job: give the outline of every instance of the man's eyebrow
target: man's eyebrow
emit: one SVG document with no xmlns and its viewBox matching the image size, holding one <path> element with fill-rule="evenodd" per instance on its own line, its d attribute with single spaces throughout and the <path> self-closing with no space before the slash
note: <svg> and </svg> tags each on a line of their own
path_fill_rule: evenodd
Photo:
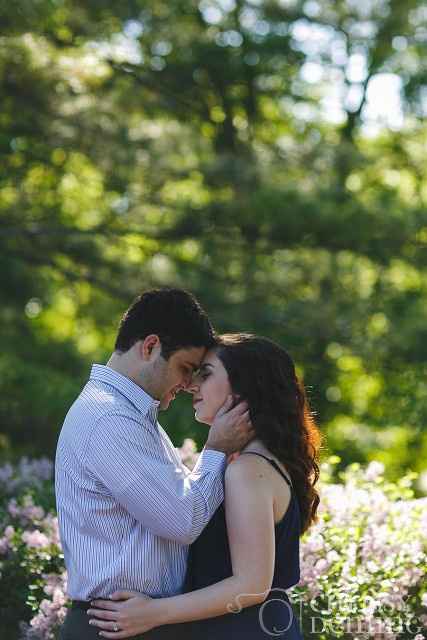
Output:
<svg viewBox="0 0 427 640">
<path fill-rule="evenodd" d="M 200 367 L 199 363 L 189 362 L 191 361 L 186 361 L 184 364 L 188 366 L 194 370 L 195 371 L 199 369 Z"/>
</svg>

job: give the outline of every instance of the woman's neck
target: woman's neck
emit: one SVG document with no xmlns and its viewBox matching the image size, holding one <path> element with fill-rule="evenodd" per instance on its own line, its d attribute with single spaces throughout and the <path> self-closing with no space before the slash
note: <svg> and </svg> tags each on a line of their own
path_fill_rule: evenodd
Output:
<svg viewBox="0 0 427 640">
<path fill-rule="evenodd" d="M 242 450 L 242 452 L 252 451 L 258 453 L 262 453 L 264 454 L 269 453 L 265 446 L 259 438 L 255 438 L 246 445 Z"/>
</svg>

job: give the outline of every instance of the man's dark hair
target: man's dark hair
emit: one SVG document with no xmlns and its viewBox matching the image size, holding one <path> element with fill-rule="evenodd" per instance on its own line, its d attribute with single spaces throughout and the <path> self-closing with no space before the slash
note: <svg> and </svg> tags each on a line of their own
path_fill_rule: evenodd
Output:
<svg viewBox="0 0 427 640">
<path fill-rule="evenodd" d="M 162 355 L 166 360 L 175 352 L 181 348 L 204 347 L 209 348 L 215 344 L 215 333 L 206 313 L 192 294 L 182 289 L 172 288 L 151 289 L 138 296 L 124 314 L 121 320 L 115 344 L 115 351 L 126 352 L 138 341 L 143 339 L 151 334 L 157 335 L 161 341 L 162 349 Z"/>
</svg>

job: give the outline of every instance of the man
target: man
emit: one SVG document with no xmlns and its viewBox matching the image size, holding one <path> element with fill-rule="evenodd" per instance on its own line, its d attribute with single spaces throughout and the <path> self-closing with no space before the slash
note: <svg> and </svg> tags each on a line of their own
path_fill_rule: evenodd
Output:
<svg viewBox="0 0 427 640">
<path fill-rule="evenodd" d="M 114 352 L 106 365 L 93 365 L 90 378 L 66 416 L 58 442 L 55 472 L 56 496 L 61 539 L 68 576 L 68 593 L 73 602 L 61 632 L 62 640 L 91 640 L 99 637 L 97 630 L 89 625 L 86 612 L 90 599 L 106 597 L 118 589 L 136 591 L 155 598 L 180 593 L 185 576 L 188 547 L 200 534 L 223 499 L 223 475 L 227 456 L 242 448 L 253 436 L 245 402 L 232 409 L 230 404 L 219 412 L 210 430 L 206 444 L 192 473 L 184 467 L 170 439 L 157 421 L 158 409 L 166 410 L 179 391 L 188 387 L 208 348 L 214 344 L 214 332 L 206 314 L 192 295 L 180 289 L 150 290 L 138 297 L 124 315 L 120 324 Z"/>
</svg>

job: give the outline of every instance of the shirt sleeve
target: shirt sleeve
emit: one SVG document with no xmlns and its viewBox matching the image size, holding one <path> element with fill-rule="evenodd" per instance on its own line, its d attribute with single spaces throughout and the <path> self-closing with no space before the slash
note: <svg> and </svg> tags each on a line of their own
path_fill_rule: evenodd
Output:
<svg viewBox="0 0 427 640">
<path fill-rule="evenodd" d="M 151 425 L 145 428 L 140 421 L 126 414 L 109 414 L 98 419 L 91 436 L 85 459 L 87 470 L 97 478 L 120 504 L 137 520 L 155 535 L 184 544 L 191 544 L 200 534 L 224 498 L 224 472 L 227 458 L 224 453 L 211 450 L 203 450 L 193 471 L 189 474 L 184 471 L 183 465 L 177 466 L 165 455 L 160 435 L 152 430 Z"/>
</svg>

